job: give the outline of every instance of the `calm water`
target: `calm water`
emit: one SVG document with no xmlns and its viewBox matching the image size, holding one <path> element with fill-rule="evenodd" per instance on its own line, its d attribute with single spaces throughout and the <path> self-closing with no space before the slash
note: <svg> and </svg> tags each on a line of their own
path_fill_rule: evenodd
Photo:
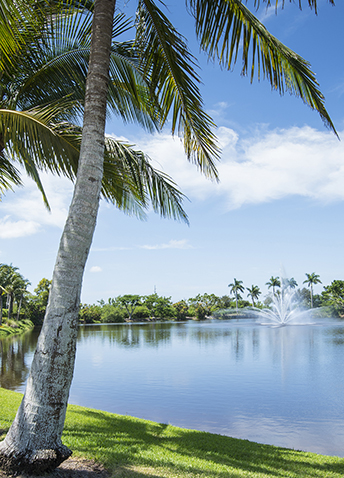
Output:
<svg viewBox="0 0 344 478">
<path fill-rule="evenodd" d="M 332 321 L 314 325 L 290 326 L 278 328 L 262 326 L 246 320 L 241 322 L 213 321 L 202 322 L 81 326 L 79 332 L 76 366 L 70 397 L 71 403 L 190 428 L 208 431 L 261 442 L 332 455 L 344 456 L 344 323 Z M 10 339 L 1 343 L 1 387 L 23 391 L 37 336 L 32 332 L 19 339 Z"/>
</svg>

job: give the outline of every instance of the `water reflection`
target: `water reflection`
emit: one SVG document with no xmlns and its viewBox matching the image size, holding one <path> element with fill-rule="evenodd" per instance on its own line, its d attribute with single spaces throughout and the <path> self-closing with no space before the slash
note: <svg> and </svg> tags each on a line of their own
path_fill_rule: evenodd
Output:
<svg viewBox="0 0 344 478">
<path fill-rule="evenodd" d="M 83 326 L 79 327 L 76 366 L 70 397 L 72 403 L 153 420 L 257 441 L 323 453 L 344 455 L 344 376 L 342 372 L 344 365 L 344 327 L 341 321 L 326 322 L 313 325 L 281 327 L 263 327 L 246 319 L 240 322 L 210 321 L 203 322 L 130 324 Z M 21 338 L 1 341 L 1 386 L 22 391 L 35 345 L 37 334 L 27 334 Z"/>
<path fill-rule="evenodd" d="M 19 337 L 11 337 L 0 339 L 0 386 L 7 389 L 14 390 L 18 390 L 22 388 L 25 383 L 29 370 L 30 356 L 35 350 L 37 338 L 37 333 L 33 332 L 28 332 Z"/>
</svg>

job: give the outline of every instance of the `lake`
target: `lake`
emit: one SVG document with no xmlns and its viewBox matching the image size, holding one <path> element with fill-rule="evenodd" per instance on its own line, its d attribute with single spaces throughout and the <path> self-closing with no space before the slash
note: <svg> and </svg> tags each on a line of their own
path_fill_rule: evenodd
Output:
<svg viewBox="0 0 344 478">
<path fill-rule="evenodd" d="M 330 319 L 310 325 L 278 327 L 263 326 L 247 319 L 239 321 L 223 321 L 209 320 L 204 322 L 95 325 L 79 326 L 76 366 L 70 396 L 70 403 L 174 425 L 217 433 L 264 443 L 344 457 L 344 322 Z M 13 338 L 0 341 L 1 365 L 0 386 L 23 392 L 38 333 L 34 331 L 19 338 Z"/>
</svg>

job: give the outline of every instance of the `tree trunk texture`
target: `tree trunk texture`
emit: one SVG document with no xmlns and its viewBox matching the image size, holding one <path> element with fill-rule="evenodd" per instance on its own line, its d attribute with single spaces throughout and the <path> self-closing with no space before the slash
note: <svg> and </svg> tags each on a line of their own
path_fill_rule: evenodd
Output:
<svg viewBox="0 0 344 478">
<path fill-rule="evenodd" d="M 74 370 L 79 307 L 83 273 L 91 244 L 98 210 L 103 172 L 104 140 L 109 63 L 115 0 L 96 0 L 92 29 L 92 41 L 88 75 L 86 85 L 86 92 L 83 131 L 78 174 L 72 201 L 58 251 L 46 315 L 34 356 L 23 400 L 4 441 L 0 442 L 0 467 L 8 472 L 15 473 L 23 472 L 38 473 L 51 471 L 71 455 L 72 451 L 62 444 L 61 437 L 63 429 L 69 392 Z"/>
</svg>

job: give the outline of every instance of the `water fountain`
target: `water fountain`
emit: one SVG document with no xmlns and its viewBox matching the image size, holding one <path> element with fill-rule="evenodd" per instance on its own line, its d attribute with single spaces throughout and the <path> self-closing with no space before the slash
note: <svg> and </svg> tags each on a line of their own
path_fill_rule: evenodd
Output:
<svg viewBox="0 0 344 478">
<path fill-rule="evenodd" d="M 287 285 L 283 284 L 282 280 L 282 288 L 276 292 L 275 292 L 270 295 L 271 299 L 271 303 L 268 308 L 260 309 L 256 308 L 252 308 L 255 317 L 262 320 L 267 319 L 268 323 L 262 323 L 262 325 L 269 325 L 272 323 L 276 325 L 283 326 L 290 324 L 310 323 L 309 320 L 312 316 L 312 311 L 308 309 L 303 309 L 300 304 L 297 296 L 297 292 Z"/>
</svg>

